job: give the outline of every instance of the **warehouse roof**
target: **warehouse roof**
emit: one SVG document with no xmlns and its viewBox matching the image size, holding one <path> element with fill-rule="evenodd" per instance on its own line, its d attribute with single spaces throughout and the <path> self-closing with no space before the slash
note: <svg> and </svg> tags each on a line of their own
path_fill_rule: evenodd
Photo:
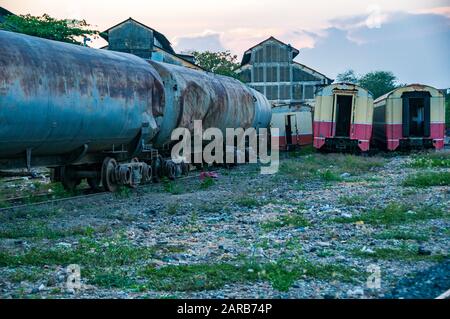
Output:
<svg viewBox="0 0 450 319">
<path fill-rule="evenodd" d="M 271 37 L 259 43 L 247 50 L 244 54 L 241 64 L 241 66 L 243 66 L 249 63 L 250 61 L 252 50 L 257 47 L 269 41 L 275 41 L 281 44 L 282 45 L 291 47 L 294 53 L 293 58 L 293 59 L 298 55 L 300 51 L 298 49 L 294 48 L 289 44 L 287 44 L 279 40 L 272 36 Z"/>
<path fill-rule="evenodd" d="M 137 21 L 130 17 L 130 18 L 127 19 L 113 26 L 106 30 L 101 33 L 99 35 L 107 41 L 108 41 L 108 33 L 111 29 L 115 28 L 120 25 L 130 21 L 134 22 L 152 31 L 153 32 L 155 37 L 161 45 L 164 50 L 169 52 L 173 54 L 175 54 L 175 52 L 172 47 L 170 41 L 161 33 L 152 28 L 147 26 L 141 22 Z"/>
</svg>

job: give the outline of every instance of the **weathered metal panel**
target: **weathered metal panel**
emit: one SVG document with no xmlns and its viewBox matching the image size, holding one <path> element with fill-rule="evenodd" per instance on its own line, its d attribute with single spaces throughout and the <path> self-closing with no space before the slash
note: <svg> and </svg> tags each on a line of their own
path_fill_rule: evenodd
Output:
<svg viewBox="0 0 450 319">
<path fill-rule="evenodd" d="M 153 115 L 161 115 L 164 96 L 162 82 L 158 74 L 147 62 L 133 55 L 110 51 L 92 49 L 75 45 L 48 40 L 0 30 L 0 158 L 22 156 L 27 149 L 31 149 L 33 155 L 55 155 L 69 153 L 87 144 L 90 152 L 99 152 L 111 149 L 113 145 L 128 144 L 139 135 L 143 126 L 148 126 L 150 130 L 148 140 L 157 132 Z"/>
<path fill-rule="evenodd" d="M 129 20 L 113 28 L 108 31 L 108 50 L 130 53 L 143 58 L 149 59 L 151 58 L 154 44 L 154 36 L 153 31 L 134 21 Z"/>
<path fill-rule="evenodd" d="M 165 87 L 165 105 L 164 116 L 157 119 L 162 129 L 155 138 L 155 146 L 162 146 L 170 143 L 172 131 L 177 128 L 187 128 L 192 132 L 194 128 L 194 121 L 201 120 L 204 129 L 212 127 L 221 129 L 224 134 L 227 128 L 268 127 L 271 119 L 271 105 L 263 95 L 235 79 L 173 65 L 153 61 L 149 61 L 155 68 L 163 79 Z"/>
<path fill-rule="evenodd" d="M 429 102 L 429 115 L 426 109 L 427 123 L 429 120 L 429 126 L 424 135 L 430 135 L 429 139 L 432 140 L 433 147 L 440 149 L 444 147 L 445 109 L 445 99 L 442 92 L 430 86 L 419 84 L 412 84 L 394 90 L 378 98 L 375 102 L 375 109 L 382 108 L 385 115 L 384 119 L 386 138 L 386 143 L 388 150 L 396 150 L 400 145 L 402 141 L 409 138 L 409 122 L 405 121 L 408 117 L 409 108 L 408 105 L 409 101 L 403 98 L 404 94 L 425 92 L 430 95 Z M 375 134 L 378 136 L 382 134 L 382 128 L 379 124 L 375 129 Z"/>
<path fill-rule="evenodd" d="M 358 147 L 363 151 L 368 151 L 372 134 L 373 116 L 373 97 L 371 93 L 364 89 L 354 84 L 348 83 L 337 83 L 324 87 L 316 93 L 316 99 L 314 125 L 314 146 L 319 149 L 323 147 L 327 140 L 336 138 L 336 123 L 337 119 L 336 104 L 336 95 L 349 95 L 353 96 L 352 109 L 350 128 L 349 140 L 358 141 Z"/>
</svg>

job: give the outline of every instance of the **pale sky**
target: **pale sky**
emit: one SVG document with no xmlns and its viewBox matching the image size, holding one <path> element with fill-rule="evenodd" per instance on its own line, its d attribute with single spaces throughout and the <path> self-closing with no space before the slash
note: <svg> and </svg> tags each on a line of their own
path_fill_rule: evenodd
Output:
<svg viewBox="0 0 450 319">
<path fill-rule="evenodd" d="M 270 0 L 173 0 L 169 1 L 121 0 L 96 1 L 90 0 L 0 0 L 0 5 L 16 14 L 41 15 L 45 13 L 57 18 L 68 18 L 85 19 L 97 29 L 102 31 L 130 17 L 135 19 L 165 34 L 178 52 L 192 50 L 229 50 L 241 57 L 245 50 L 272 35 L 301 50 L 298 61 L 314 68 L 332 78 L 347 68 L 352 68 L 359 73 L 380 69 L 393 71 L 403 83 L 422 82 L 442 88 L 450 86 L 450 0 L 312 0 Z M 417 70 L 410 67 L 413 62 L 421 62 Z M 98 39 L 93 46 L 100 46 L 105 43 Z"/>
</svg>

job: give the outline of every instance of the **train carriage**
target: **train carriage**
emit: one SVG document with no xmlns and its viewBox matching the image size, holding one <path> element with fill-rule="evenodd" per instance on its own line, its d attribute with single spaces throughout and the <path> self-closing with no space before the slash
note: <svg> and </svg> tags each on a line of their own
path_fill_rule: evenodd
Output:
<svg viewBox="0 0 450 319">
<path fill-rule="evenodd" d="M 374 143 L 381 148 L 391 151 L 400 150 L 432 148 L 440 149 L 444 148 L 445 115 L 445 102 L 444 95 L 438 90 L 432 87 L 420 84 L 414 84 L 399 88 L 377 99 L 374 106 Z"/>
<path fill-rule="evenodd" d="M 51 167 L 53 180 L 62 182 L 65 188 L 74 189 L 85 178 L 93 189 L 101 187 L 112 192 L 120 185 L 136 186 L 141 183 L 163 175 L 173 179 L 178 176 L 180 171 L 186 171 L 186 163 L 175 163 L 167 157 L 163 158 L 172 131 L 179 126 L 191 129 L 193 121 L 202 120 L 204 129 L 215 127 L 224 130 L 228 128 L 268 128 L 271 118 L 271 104 L 262 94 L 233 79 L 204 72 L 157 62 L 150 62 L 130 54 L 94 49 L 0 30 L 0 140 L 0 170 L 41 167 Z"/>
<path fill-rule="evenodd" d="M 373 106 L 373 97 L 370 92 L 354 84 L 346 83 L 338 83 L 324 87 L 317 92 L 314 116 L 313 133 L 314 131 L 314 147 L 319 150 L 338 151 L 360 151 L 365 152 L 369 151 L 372 132 Z"/>
</svg>

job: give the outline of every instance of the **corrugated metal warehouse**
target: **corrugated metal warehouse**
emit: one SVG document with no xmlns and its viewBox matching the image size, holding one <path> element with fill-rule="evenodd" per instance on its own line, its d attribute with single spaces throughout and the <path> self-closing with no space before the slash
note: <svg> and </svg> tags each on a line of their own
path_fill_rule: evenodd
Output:
<svg viewBox="0 0 450 319">
<path fill-rule="evenodd" d="M 445 99 L 442 92 L 432 87 L 420 84 L 412 84 L 395 90 L 379 98 L 375 102 L 374 119 L 374 141 L 380 146 L 392 151 L 399 149 L 410 148 L 432 148 L 441 149 L 444 147 L 445 115 Z"/>
<path fill-rule="evenodd" d="M 272 37 L 245 51 L 242 61 L 241 66 L 237 71 L 243 81 L 266 96 L 273 105 L 273 114 L 272 127 L 279 128 L 280 132 L 278 137 L 281 149 L 289 149 L 296 146 L 312 143 L 312 109 L 314 105 L 315 90 L 319 87 L 332 83 L 331 79 L 320 73 L 293 60 L 298 56 L 299 50 Z"/>
</svg>

